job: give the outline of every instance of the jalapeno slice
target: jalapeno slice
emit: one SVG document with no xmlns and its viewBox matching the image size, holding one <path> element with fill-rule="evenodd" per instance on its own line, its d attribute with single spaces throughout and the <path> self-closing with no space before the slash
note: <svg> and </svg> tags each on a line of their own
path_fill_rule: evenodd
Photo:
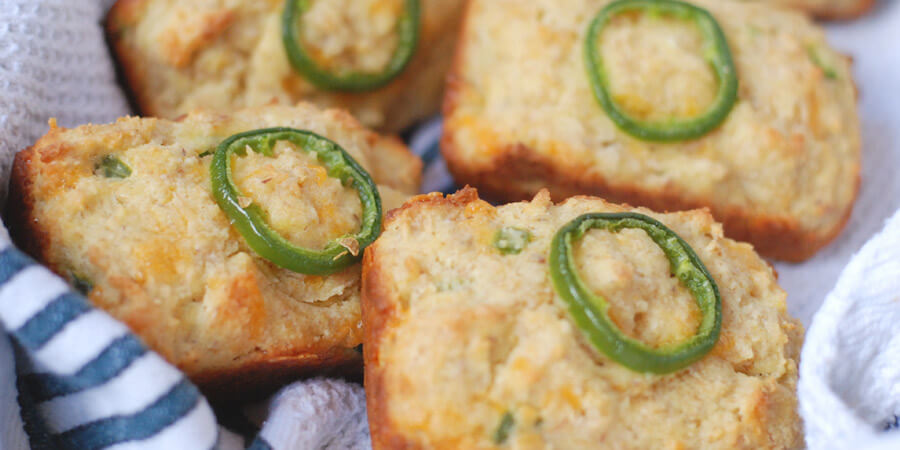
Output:
<svg viewBox="0 0 900 450">
<path fill-rule="evenodd" d="M 300 37 L 302 26 L 300 22 L 301 17 L 310 7 L 310 0 L 286 0 L 282 17 L 282 40 L 288 58 L 295 71 L 321 89 L 357 92 L 372 90 L 383 86 L 399 75 L 409 63 L 416 49 L 419 37 L 420 15 L 420 0 L 404 0 L 404 10 L 397 23 L 398 42 L 395 50 L 385 68 L 380 72 L 360 72 L 334 73 L 320 66 L 303 47 Z"/>
<path fill-rule="evenodd" d="M 213 194 L 219 206 L 248 244 L 256 253 L 280 267 L 296 272 L 313 275 L 328 275 L 339 271 L 355 263 L 361 258 L 362 250 L 374 241 L 380 233 L 382 218 L 381 199 L 375 184 L 368 173 L 338 144 L 313 132 L 288 128 L 270 128 L 250 131 L 231 136 L 218 145 L 211 161 L 210 170 Z M 270 227 L 266 220 L 264 211 L 255 204 L 241 206 L 241 195 L 232 178 L 231 155 L 245 156 L 247 148 L 267 156 L 272 156 L 274 144 L 279 141 L 289 141 L 304 151 L 315 153 L 318 160 L 326 169 L 328 176 L 338 178 L 345 186 L 350 185 L 357 191 L 363 209 L 360 232 L 330 240 L 320 252 L 293 245 Z M 356 241 L 352 247 L 347 245 L 348 239 Z"/>
<path fill-rule="evenodd" d="M 551 277 L 556 291 L 566 304 L 570 315 L 592 345 L 613 360 L 635 371 L 663 374 L 681 369 L 700 359 L 712 349 L 718 340 L 721 328 L 721 300 L 716 283 L 692 248 L 674 232 L 655 219 L 636 213 L 590 213 L 578 217 L 561 228 L 552 240 L 549 261 Z M 653 348 L 624 334 L 611 320 L 608 314 L 608 303 L 603 297 L 592 293 L 579 276 L 572 255 L 572 243 L 594 228 L 616 232 L 626 228 L 641 228 L 662 249 L 670 263 L 671 271 L 691 293 L 702 313 L 702 319 L 697 331 L 693 336 L 679 343 Z"/>
<path fill-rule="evenodd" d="M 696 6 L 677 0 L 617 0 L 604 7 L 592 21 L 588 29 L 584 50 L 588 76 L 596 99 L 613 122 L 623 131 L 639 139 L 651 141 L 675 141 L 693 139 L 704 135 L 717 127 L 725 120 L 736 101 L 738 83 L 735 68 L 727 41 L 717 22 L 709 12 Z M 638 119 L 630 116 L 613 100 L 609 87 L 609 79 L 602 56 L 598 48 L 598 40 L 603 30 L 615 16 L 629 12 L 641 12 L 670 15 L 680 19 L 692 21 L 700 31 L 705 41 L 704 56 L 714 72 L 719 83 L 716 95 L 707 111 L 698 116 L 687 118 L 674 118 L 652 121 Z"/>
</svg>

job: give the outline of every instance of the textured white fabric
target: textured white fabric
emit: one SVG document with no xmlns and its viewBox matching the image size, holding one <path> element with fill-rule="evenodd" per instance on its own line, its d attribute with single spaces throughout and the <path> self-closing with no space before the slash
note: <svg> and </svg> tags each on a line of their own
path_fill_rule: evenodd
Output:
<svg viewBox="0 0 900 450">
<path fill-rule="evenodd" d="M 365 401 L 365 394 L 361 386 L 337 380 L 321 379 L 314 379 L 290 385 L 274 396 L 267 407 L 267 418 L 259 435 L 275 449 L 367 450 L 372 448 L 369 437 Z"/>
<path fill-rule="evenodd" d="M 47 120 L 55 116 L 63 126 L 74 126 L 90 122 L 103 123 L 129 113 L 127 103 L 116 81 L 112 63 L 105 45 L 101 20 L 113 0 L 0 0 L 0 181 L 0 198 L 4 198 L 11 161 L 15 152 L 30 145 L 47 131 Z"/>
<path fill-rule="evenodd" d="M 848 265 L 809 328 L 801 359 L 799 395 L 806 431 L 807 444 L 812 448 L 830 449 L 859 448 L 861 443 L 888 448 L 900 448 L 900 431 L 882 432 L 900 413 L 900 211 L 889 222 L 883 231 L 867 243 Z"/>
<path fill-rule="evenodd" d="M 14 358 L 9 340 L 6 336 L 4 330 L 0 327 L 0 352 L 0 450 L 26 450 L 28 446 L 28 439 L 24 431 L 17 399 L 18 393 L 14 382 L 15 378 Z"/>
</svg>

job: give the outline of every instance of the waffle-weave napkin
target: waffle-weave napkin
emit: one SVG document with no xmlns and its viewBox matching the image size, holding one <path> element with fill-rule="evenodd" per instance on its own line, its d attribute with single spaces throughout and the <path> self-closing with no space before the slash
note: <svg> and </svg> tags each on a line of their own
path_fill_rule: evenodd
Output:
<svg viewBox="0 0 900 450">
<path fill-rule="evenodd" d="M 62 281 L 12 247 L 5 232 L 0 232 L 0 322 L 11 340 L 0 339 L 0 450 L 47 446 L 75 448 L 243 448 L 245 440 L 221 428 L 204 399 L 180 373 L 144 347 L 126 328 L 69 290 Z M 113 0 L 0 0 L 0 193 L 4 193 L 12 156 L 47 131 L 46 120 L 55 116 L 63 126 L 108 122 L 129 113 L 104 42 L 101 21 Z M 849 259 L 900 204 L 900 178 L 893 175 L 900 163 L 900 92 L 895 85 L 900 76 L 900 55 L 894 47 L 900 40 L 900 2 L 886 2 L 866 19 L 829 27 L 833 44 L 856 57 L 855 73 L 862 92 L 860 107 L 864 131 L 864 164 L 862 192 L 850 223 L 839 240 L 803 265 L 777 264 L 792 313 L 808 324 Z M 874 383 L 898 372 L 897 358 L 842 359 L 846 357 L 879 354 L 899 345 L 891 328 L 862 327 L 851 337 L 843 331 L 848 325 L 833 313 L 870 307 L 852 286 L 872 282 L 866 277 L 892 268 L 870 262 L 865 249 L 849 268 L 812 327 L 804 354 L 801 400 L 810 446 L 829 448 L 852 441 L 891 445 L 889 428 L 897 402 L 896 383 L 881 382 L 896 389 L 860 389 L 859 380 Z M 294 384 L 248 413 L 264 422 L 260 434 L 245 443 L 252 448 L 370 448 L 362 387 L 341 381 L 317 379 Z M 409 144 L 426 162 L 423 191 L 452 191 L 453 184 L 437 151 L 441 123 L 437 119 L 407 134 Z M 899 307 L 882 301 L 871 317 L 895 313 Z M 836 369 L 846 361 L 854 362 L 855 372 Z"/>
<path fill-rule="evenodd" d="M 805 424 L 807 444 L 812 448 L 900 448 L 900 433 L 895 432 L 900 416 L 900 211 L 887 224 L 885 229 L 868 242 L 851 260 L 809 328 L 801 359 L 799 395 Z"/>
</svg>

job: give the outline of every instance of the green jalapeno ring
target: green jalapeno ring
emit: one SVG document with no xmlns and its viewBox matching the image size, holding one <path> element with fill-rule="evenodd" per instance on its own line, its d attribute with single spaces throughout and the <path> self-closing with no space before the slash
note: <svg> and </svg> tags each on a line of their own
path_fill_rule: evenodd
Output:
<svg viewBox="0 0 900 450">
<path fill-rule="evenodd" d="M 637 138 L 650 141 L 673 141 L 693 139 L 701 136 L 718 127 L 726 118 L 736 102 L 738 82 L 735 68 L 727 41 L 718 23 L 707 10 L 678 0 L 617 0 L 604 7 L 593 20 L 588 29 L 584 50 L 588 75 L 596 100 L 615 124 L 623 131 Z M 700 30 L 706 42 L 704 56 L 715 73 L 719 84 L 715 98 L 706 112 L 698 116 L 685 119 L 673 118 L 655 121 L 640 120 L 629 116 L 612 98 L 609 88 L 609 81 L 597 43 L 601 32 L 614 16 L 629 11 L 648 11 L 652 13 L 667 14 L 683 19 L 692 20 Z"/>
<path fill-rule="evenodd" d="M 635 371 L 662 374 L 679 370 L 700 359 L 715 346 L 721 330 L 721 300 L 716 283 L 699 258 L 688 244 L 674 232 L 658 221 L 642 214 L 632 213 L 591 213 L 580 216 L 559 229 L 552 241 L 549 261 L 551 277 L 556 291 L 565 302 L 573 319 L 593 346 L 615 361 Z M 608 304 L 603 297 L 592 293 L 579 276 L 572 257 L 572 242 L 594 228 L 617 232 L 624 228 L 641 228 L 662 249 L 670 263 L 671 271 L 692 294 L 703 315 L 696 334 L 682 342 L 657 348 L 652 348 L 640 341 L 626 336 L 611 320 L 608 314 Z"/>
<path fill-rule="evenodd" d="M 357 92 L 368 91 L 384 86 L 400 74 L 407 66 L 416 50 L 419 38 L 420 14 L 420 0 L 403 0 L 405 4 L 404 11 L 397 24 L 398 42 L 396 48 L 384 70 L 380 72 L 351 72 L 343 74 L 336 74 L 323 68 L 304 50 L 300 40 L 300 30 L 299 19 L 309 8 L 309 0 L 286 0 L 282 17 L 282 40 L 288 59 L 295 70 L 317 87 L 328 90 Z"/>
<path fill-rule="evenodd" d="M 357 262 L 361 257 L 363 249 L 373 242 L 380 234 L 382 219 L 381 199 L 376 186 L 368 173 L 338 144 L 313 132 L 288 128 L 270 128 L 250 131 L 233 135 L 218 145 L 211 161 L 210 170 L 213 194 L 219 206 L 246 241 L 252 250 L 278 266 L 296 272 L 312 275 L 328 275 L 339 271 Z M 247 148 L 267 156 L 271 156 L 276 141 L 289 141 L 305 151 L 315 153 L 319 162 L 326 168 L 328 176 L 338 178 L 345 186 L 349 184 L 357 191 L 363 210 L 359 233 L 343 236 L 329 241 L 321 252 L 296 246 L 281 236 L 266 223 L 264 211 L 254 203 L 242 208 L 238 199 L 242 196 L 232 178 L 231 154 L 245 156 Z M 353 254 L 339 242 L 347 238 L 355 239 L 359 246 L 358 254 Z"/>
</svg>

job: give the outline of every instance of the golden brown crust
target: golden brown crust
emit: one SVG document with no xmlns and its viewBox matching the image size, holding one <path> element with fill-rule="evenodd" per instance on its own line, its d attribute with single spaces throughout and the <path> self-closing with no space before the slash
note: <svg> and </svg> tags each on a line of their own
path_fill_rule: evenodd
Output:
<svg viewBox="0 0 900 450">
<path fill-rule="evenodd" d="M 141 65 L 137 59 L 138 54 L 129 46 L 125 40 L 118 37 L 122 29 L 134 22 L 142 7 L 146 4 L 146 0 L 118 0 L 109 11 L 106 21 L 106 30 L 109 43 L 126 82 L 126 86 L 123 86 L 140 111 L 147 116 L 159 116 L 158 112 L 152 108 L 153 103 L 150 98 L 152 91 L 136 89 L 135 86 L 145 86 L 147 82 L 145 71 L 140 70 Z"/>
<path fill-rule="evenodd" d="M 392 428 L 388 422 L 387 405 L 387 395 L 384 388 L 383 373 L 379 361 L 379 350 L 378 345 L 364 346 L 364 362 L 366 398 L 369 425 L 373 448 L 409 448 L 408 442 L 400 435 L 392 432 Z M 387 289 L 378 282 L 384 278 L 379 275 L 374 262 L 377 257 L 377 245 L 373 245 L 366 250 L 362 266 L 371 268 L 371 272 L 366 276 L 367 269 L 363 270 L 362 287 L 363 296 L 370 300 L 362 304 L 362 316 L 364 324 L 364 342 L 379 342 L 378 338 L 386 328 L 386 324 L 394 317 L 394 310 L 390 302 Z"/>
<path fill-rule="evenodd" d="M 459 101 L 463 88 L 463 82 L 461 78 L 461 72 L 463 60 L 463 56 L 467 47 L 465 41 L 461 39 L 457 41 L 453 54 L 450 68 L 446 78 L 446 83 L 443 100 L 441 107 L 441 113 L 443 117 L 447 117 L 457 109 Z M 464 36 L 469 33 L 472 5 L 472 0 L 466 0 L 463 11 L 462 22 L 460 25 L 459 35 Z M 440 145 L 443 147 L 443 137 Z M 443 133 L 442 136 L 447 136 L 447 133 Z"/>
<path fill-rule="evenodd" d="M 832 5 L 821 7 L 803 8 L 801 5 L 800 9 L 804 9 L 813 16 L 819 19 L 828 20 L 848 20 L 858 18 L 872 9 L 875 4 L 875 0 L 857 0 L 856 2 L 842 8 L 837 8 Z"/>
<path fill-rule="evenodd" d="M 461 17 L 459 11 L 462 0 L 423 2 L 423 26 L 419 42 L 420 50 L 405 71 L 384 87 L 364 93 L 340 93 L 310 88 L 300 75 L 285 75 L 277 87 L 248 84 L 250 76 L 245 72 L 228 80 L 240 86 L 218 98 L 192 98 L 195 93 L 206 88 L 211 80 L 197 76 L 197 61 L 209 48 L 223 45 L 220 41 L 226 30 L 258 19 L 233 10 L 219 11 L 211 16 L 199 36 L 196 46 L 177 49 L 160 48 L 161 43 L 135 42 L 135 27 L 144 27 L 145 9 L 151 11 L 159 5 L 150 0 L 118 0 L 109 11 L 106 21 L 107 38 L 126 82 L 128 91 L 142 115 L 172 118 L 195 107 L 222 109 L 253 106 L 273 100 L 283 104 L 309 101 L 324 107 L 337 107 L 349 110 L 368 126 L 384 132 L 396 133 L 436 112 L 441 104 L 443 82 L 450 60 L 445 56 L 455 45 L 456 29 Z M 283 2 L 270 0 L 263 9 L 274 14 L 274 8 L 280 8 Z M 246 99 L 247 91 L 265 90 Z M 237 10 L 253 2 L 237 2 Z M 238 67 L 232 60 L 231 67 Z M 253 35 L 258 37 L 259 29 Z"/>
<path fill-rule="evenodd" d="M 829 229 L 816 233 L 805 232 L 795 219 L 785 216 L 760 215 L 742 208 L 718 206 L 709 199 L 690 198 L 673 188 L 650 190 L 637 185 L 615 183 L 594 172 L 589 173 L 582 167 L 574 167 L 572 172 L 560 170 L 558 163 L 523 144 L 505 145 L 490 161 L 484 162 L 477 168 L 460 159 L 461 152 L 454 139 L 455 131 L 452 123 L 445 122 L 445 129 L 440 142 L 441 151 L 449 170 L 457 183 L 476 186 L 484 197 L 492 201 L 505 202 L 529 200 L 542 188 L 549 189 L 555 201 L 578 194 L 596 195 L 612 202 L 646 207 L 659 211 L 674 211 L 709 207 L 717 221 L 723 224 L 727 236 L 733 239 L 752 243 L 756 251 L 765 256 L 789 262 L 802 262 L 833 241 L 840 233 L 850 218 L 861 181 L 860 166 L 856 166 L 852 200 L 839 221 Z M 461 39 L 457 44 L 447 80 L 442 111 L 444 118 L 453 116 L 466 89 L 462 67 L 467 49 L 467 40 Z M 816 13 L 817 17 L 848 18 L 862 13 L 872 6 L 875 0 L 861 0 L 853 13 L 836 12 L 830 17 L 827 12 Z M 470 28 L 472 1 L 467 2 L 460 31 L 461 36 L 467 35 Z M 855 80 L 851 80 L 855 89 Z"/>
<path fill-rule="evenodd" d="M 146 0 L 117 0 L 110 9 L 107 16 L 108 21 L 107 26 L 110 31 L 115 31 L 127 24 L 134 22 L 140 10 L 146 2 Z"/>
<path fill-rule="evenodd" d="M 43 259 L 43 250 L 47 244 L 47 237 L 39 228 L 30 226 L 34 199 L 30 188 L 32 181 L 28 176 L 31 159 L 34 155 L 33 148 L 30 147 L 17 153 L 14 159 L 9 188 L 9 194 L 5 208 L 4 221 L 14 242 L 25 252 L 34 258 L 39 260 Z"/>
<path fill-rule="evenodd" d="M 259 359 L 249 361 L 234 369 L 204 372 L 194 375 L 191 379 L 212 402 L 218 404 L 236 404 L 265 398 L 283 386 L 300 378 L 327 375 L 352 377 L 361 374 L 360 356 L 355 350 L 346 349 L 341 353 L 326 355 L 311 353 L 279 356 L 275 355 L 261 355 Z"/>
<path fill-rule="evenodd" d="M 365 383 L 368 418 L 374 449 L 413 449 L 419 447 L 394 430 L 388 421 L 387 406 L 387 395 L 384 389 L 383 372 L 379 358 L 379 347 L 375 345 L 364 346 Z M 380 266 L 377 262 L 380 253 L 378 241 L 367 249 L 363 259 L 362 296 L 365 300 L 362 304 L 362 315 L 364 326 L 364 342 L 375 343 L 380 342 L 380 337 L 396 314 L 389 288 L 379 283 L 387 278 L 380 273 Z M 476 189 L 466 186 L 454 195 L 445 197 L 442 193 L 431 193 L 413 197 L 402 206 L 389 212 L 385 218 L 383 228 L 411 209 L 428 204 L 437 205 L 444 204 L 462 206 L 478 200 L 478 193 Z"/>
<path fill-rule="evenodd" d="M 701 200 L 690 201 L 675 189 L 653 191 L 634 185 L 615 185 L 597 174 L 573 176 L 569 173 L 562 173 L 556 169 L 553 162 L 523 144 L 507 147 L 485 167 L 475 168 L 462 163 L 457 157 L 458 151 L 453 140 L 453 132 L 449 131 L 443 135 L 441 146 L 448 168 L 457 182 L 478 186 L 485 197 L 495 201 L 506 202 L 529 200 L 541 186 L 548 188 L 556 200 L 579 194 L 598 195 L 612 202 L 643 206 L 660 211 L 670 211 L 709 208 L 718 221 L 722 222 L 727 236 L 734 239 L 752 243 L 757 251 L 766 256 L 790 262 L 802 262 L 835 239 L 847 222 L 852 212 L 852 208 L 847 209 L 841 221 L 821 234 L 814 234 L 803 231 L 796 222 L 786 217 L 758 215 L 744 209 L 723 207 Z M 452 104 L 454 92 L 453 81 L 448 84 L 448 103 Z M 854 199 L 859 193 L 860 175 L 857 171 L 854 192 Z M 532 182 L 531 186 L 523 186 L 513 180 L 528 180 Z M 540 186 L 533 183 L 540 180 Z"/>
</svg>

